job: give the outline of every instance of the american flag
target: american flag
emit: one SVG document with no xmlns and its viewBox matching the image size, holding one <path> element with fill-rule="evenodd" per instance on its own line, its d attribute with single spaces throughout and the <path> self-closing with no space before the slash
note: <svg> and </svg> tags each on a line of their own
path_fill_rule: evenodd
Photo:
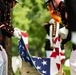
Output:
<svg viewBox="0 0 76 75">
<path fill-rule="evenodd" d="M 49 58 L 44 58 L 36 57 L 32 57 L 29 52 L 26 48 L 22 38 L 21 38 L 19 42 L 19 47 L 18 45 L 20 55 L 23 60 L 31 65 L 31 67 L 36 68 L 34 69 L 39 70 L 37 71 L 41 73 L 41 75 L 51 75 L 50 72 L 50 67 L 51 59 Z"/>
<path fill-rule="evenodd" d="M 51 75 L 50 72 L 50 58 L 44 58 L 36 57 L 32 57 L 26 48 L 22 38 L 21 39 L 19 42 L 19 46 L 18 49 L 19 47 L 19 52 L 21 57 L 23 60 L 31 65 L 31 67 L 36 68 L 34 69 L 38 70 L 39 73 L 40 71 L 41 75 Z"/>
<path fill-rule="evenodd" d="M 65 58 L 65 55 L 64 54 L 61 50 L 61 45 L 60 47 L 61 39 L 59 34 L 58 37 L 57 36 L 54 40 L 54 49 L 51 55 L 50 54 L 51 62 L 51 74 L 54 75 L 58 73 L 59 71 L 59 69 L 60 71 L 62 66 L 62 62 Z"/>
<path fill-rule="evenodd" d="M 19 42 L 18 49 L 21 57 L 24 61 L 28 63 L 32 66 L 34 66 L 31 56 L 29 55 L 29 51 L 27 50 L 22 38 L 21 38 Z"/>
<path fill-rule="evenodd" d="M 28 63 L 32 66 L 34 67 L 34 65 L 31 57 L 28 49 L 28 34 L 25 32 L 21 32 L 22 37 L 19 41 L 18 45 L 18 49 L 21 57 L 24 61 Z"/>
<path fill-rule="evenodd" d="M 51 75 L 50 72 L 50 67 L 51 59 L 49 58 L 44 58 L 36 57 L 32 57 L 29 52 L 28 48 L 26 48 L 26 42 L 25 44 L 26 40 L 25 42 L 23 38 L 25 37 L 25 38 L 29 36 L 24 36 L 24 33 L 22 33 L 22 37 L 19 41 L 18 45 L 18 49 L 21 57 L 24 61 L 31 65 L 31 67 L 35 68 L 41 75 Z M 26 34 L 26 33 L 25 32 L 25 34 Z"/>
<path fill-rule="evenodd" d="M 28 47 L 27 48 L 28 43 L 25 42 L 29 41 L 25 38 L 29 37 L 24 35 L 27 33 L 22 33 L 22 37 L 19 41 L 18 49 L 21 57 L 24 61 L 31 65 L 31 67 L 35 68 L 41 75 L 53 75 L 57 74 L 60 69 L 61 65 L 61 60 L 63 59 L 59 57 L 62 55 L 59 51 L 59 49 L 60 51 L 59 46 L 58 42 L 59 43 L 58 41 L 60 41 L 59 37 L 55 39 L 54 43 L 55 41 L 55 47 L 53 52 L 51 56 L 50 54 L 50 58 L 45 58 L 35 57 L 31 56 L 29 52 Z M 27 40 L 24 40 L 25 39 Z M 57 45 L 56 46 L 56 44 L 57 44 Z M 26 45 L 26 44 L 27 44 L 27 45 Z"/>
</svg>

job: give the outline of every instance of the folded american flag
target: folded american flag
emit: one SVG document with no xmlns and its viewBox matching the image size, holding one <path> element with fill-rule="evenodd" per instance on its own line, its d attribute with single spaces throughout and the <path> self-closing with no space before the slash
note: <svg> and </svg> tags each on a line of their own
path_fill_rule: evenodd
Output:
<svg viewBox="0 0 76 75">
<path fill-rule="evenodd" d="M 32 57 L 29 52 L 28 47 L 27 48 L 28 43 L 25 43 L 29 40 L 25 38 L 27 38 L 28 37 L 26 33 L 22 33 L 22 37 L 19 42 L 18 48 L 21 58 L 26 62 L 31 65 L 31 67 L 35 68 L 38 72 L 40 72 L 41 75 L 53 75 L 57 74 L 60 69 L 61 65 L 61 60 L 64 59 L 60 57 L 65 55 L 61 54 L 60 50 L 59 47 L 60 49 L 59 43 L 60 39 L 59 38 L 61 37 L 57 37 L 54 41 L 55 45 L 55 47 L 53 51 L 52 55 L 50 55 L 50 58 L 44 58 L 36 57 Z"/>
<path fill-rule="evenodd" d="M 19 47 L 19 52 L 21 57 L 23 60 L 31 65 L 31 67 L 36 68 L 34 69 L 39 70 L 37 71 L 41 73 L 41 75 L 51 75 L 50 72 L 50 64 L 51 66 L 50 62 L 51 64 L 51 59 L 49 58 L 42 58 L 36 57 L 32 57 L 29 52 L 26 48 L 22 38 L 21 39 L 19 42 L 19 46 L 18 49 Z"/>
<path fill-rule="evenodd" d="M 38 73 L 39 71 L 41 75 L 51 75 L 50 72 L 50 67 L 51 59 L 49 58 L 44 58 L 36 57 L 32 57 L 29 52 L 28 48 L 26 48 L 26 43 L 24 43 L 28 40 L 24 41 L 24 37 L 26 38 L 28 36 L 24 36 L 24 32 L 23 34 L 22 32 L 22 37 L 19 41 L 18 48 L 20 55 L 23 60 L 31 65 L 31 67 L 36 68 L 34 69 L 38 70 Z M 25 34 L 26 34 L 26 33 L 25 32 Z"/>
<path fill-rule="evenodd" d="M 23 60 L 29 64 L 29 66 L 30 64 L 32 68 L 34 68 L 40 73 L 36 68 L 34 64 L 31 56 L 28 49 L 28 34 L 24 32 L 21 32 L 22 36 L 22 37 L 19 41 L 18 46 L 18 50 L 20 55 L 22 59 Z M 40 75 L 40 74 L 39 73 L 39 75 Z"/>
</svg>

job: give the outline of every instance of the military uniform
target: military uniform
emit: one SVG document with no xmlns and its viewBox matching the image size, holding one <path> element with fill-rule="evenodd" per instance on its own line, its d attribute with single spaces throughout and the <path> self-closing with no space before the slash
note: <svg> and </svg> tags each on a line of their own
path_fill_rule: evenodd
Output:
<svg viewBox="0 0 76 75">
<path fill-rule="evenodd" d="M 59 35 L 58 34 L 59 29 L 63 27 L 63 25 L 55 22 L 54 19 L 51 19 L 49 22 L 49 23 L 45 23 L 44 27 L 46 31 L 46 40 L 45 44 L 46 56 L 49 57 L 50 57 L 51 54 L 53 50 L 54 46 L 53 44 L 55 43 L 53 43 L 54 39 L 55 38 Z M 61 44 L 61 50 L 64 50 L 64 44 Z M 53 22 L 54 23 L 52 23 L 52 22 Z M 51 22 L 51 23 L 50 23 L 50 22 Z"/>
<path fill-rule="evenodd" d="M 6 24 L 5 19 L 7 19 L 6 16 L 7 14 L 4 13 L 8 10 L 6 10 L 6 6 L 2 0 L 0 0 L 0 57 L 1 55 L 0 59 L 0 63 L 1 67 L 0 68 L 0 75 L 8 75 L 8 57 L 6 52 L 5 49 L 4 50 L 5 46 L 5 36 L 11 37 L 13 35 L 9 33 L 11 32 L 10 31 L 11 25 L 9 28 Z M 13 33 L 13 30 L 12 31 Z M 4 64 L 4 62 L 5 62 L 5 63 Z M 3 48 L 3 47 L 4 47 L 4 48 Z"/>
<path fill-rule="evenodd" d="M 3 3 L 4 2 L 0 0 L 0 44 L 4 47 L 5 47 L 4 44 L 4 37 L 7 36 L 10 38 L 12 36 L 13 36 L 14 29 L 13 28 L 10 24 L 10 18 L 11 20 L 10 13 L 10 8 L 11 7 L 7 6 L 7 1 Z M 9 4 L 9 3 L 8 2 L 8 4 Z M 9 9 L 8 10 L 8 8 L 9 8 Z"/>
<path fill-rule="evenodd" d="M 68 26 L 71 33 L 71 41 L 73 46 L 72 47 L 72 51 L 70 57 L 70 69 L 71 75 L 76 75 L 76 56 L 75 58 L 76 54 L 76 0 L 65 0 L 66 7 L 68 16 Z"/>
<path fill-rule="evenodd" d="M 67 38 L 66 38 L 62 40 L 62 44 L 64 44 L 71 40 L 71 33 L 69 29 L 68 22 L 68 17 L 65 16 L 67 12 L 65 5 L 66 4 L 62 1 L 61 1 L 58 6 L 57 10 L 60 12 L 63 25 L 69 30 L 68 33 Z"/>
<path fill-rule="evenodd" d="M 75 27 L 76 23 L 76 0 L 65 0 L 65 3 L 61 3 L 62 1 L 60 3 L 59 5 L 61 5 L 57 8 L 59 9 L 60 6 L 61 10 L 59 11 L 62 16 L 61 17 L 63 21 L 64 24 L 69 31 L 68 35 L 66 39 L 63 39 L 62 43 L 64 44 L 65 43 L 69 41 L 70 39 L 72 43 L 72 49 L 70 57 L 70 69 L 71 75 L 76 75 L 76 57 L 75 59 L 76 53 L 76 25 Z M 67 12 L 67 19 L 65 19 L 65 16 L 64 18 L 65 14 L 64 12 Z M 62 10 L 62 9 L 66 8 L 65 9 L 67 10 Z M 64 4 L 64 5 L 63 6 L 63 4 Z M 62 12 L 61 13 L 61 11 L 62 11 Z M 63 15 L 64 15 L 64 16 L 63 17 Z M 65 22 L 64 23 L 64 21 L 65 21 Z"/>
<path fill-rule="evenodd" d="M 11 14 L 10 13 L 11 9 L 11 5 L 10 7 L 11 0 L 0 0 L 0 75 L 8 75 L 8 58 L 5 48 L 6 50 L 5 45 L 6 40 L 5 42 L 5 40 L 6 36 L 10 38 L 13 36 L 14 29 L 11 25 Z M 8 2 L 7 3 L 7 1 L 8 1 Z"/>
<path fill-rule="evenodd" d="M 64 11 L 66 10 L 63 2 L 62 2 L 59 4 L 58 9 L 55 8 L 53 2 L 52 3 L 53 4 L 53 9 L 56 10 L 59 12 L 60 11 L 60 13 L 62 13 L 62 14 L 60 14 L 59 16 L 62 16 L 63 17 L 62 20 L 64 23 L 66 25 L 67 24 L 67 20 L 66 21 L 65 14 L 64 14 L 66 12 L 62 13 Z M 55 33 L 55 36 L 51 38 L 55 38 L 56 37 L 56 33 L 57 33 L 58 36 L 58 33 L 57 32 L 58 30 L 63 27 L 63 25 L 58 25 L 58 24 L 56 24 L 56 33 Z M 61 43 L 61 50 L 64 50 L 64 45 L 67 42 L 67 39 L 65 40 Z M 59 73 L 57 73 L 57 75 L 63 75 L 63 70 L 60 70 Z M 50 6 L 49 2 L 53 0 L 46 0 L 46 4 Z M 49 47 L 47 46 L 49 48 L 51 46 L 51 42 L 50 42 Z M 49 27 L 48 27 L 47 31 L 49 31 Z M 51 52 L 53 49 L 51 49 Z M 47 42 L 48 45 L 48 42 Z M 59 28 L 58 27 L 59 26 Z M 47 26 L 47 25 L 46 26 Z M 53 25 L 52 25 L 53 26 Z M 57 28 L 58 28 L 58 29 Z M 53 30 L 52 30 L 53 31 Z M 68 35 L 69 36 L 69 35 Z M 69 37 L 68 37 L 69 38 Z M 47 49 L 46 49 L 47 50 Z M 50 51 L 50 50 L 49 50 Z M 48 55 L 48 54 L 47 54 Z"/>
<path fill-rule="evenodd" d="M 68 19 L 69 29 L 72 31 L 76 31 L 76 27 L 75 29 L 76 25 L 75 27 L 76 23 L 76 0 L 65 0 L 66 8 L 68 15 Z"/>
</svg>

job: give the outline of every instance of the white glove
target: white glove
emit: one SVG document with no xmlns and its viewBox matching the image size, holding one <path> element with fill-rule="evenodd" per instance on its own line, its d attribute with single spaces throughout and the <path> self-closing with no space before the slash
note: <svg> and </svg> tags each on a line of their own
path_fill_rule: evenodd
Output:
<svg viewBox="0 0 76 75">
<path fill-rule="evenodd" d="M 21 37 L 21 33 L 20 29 L 16 28 L 14 28 L 14 34 L 13 32 L 14 37 L 20 39 Z"/>
<path fill-rule="evenodd" d="M 54 24 L 55 22 L 54 18 L 53 20 L 52 18 L 49 22 L 50 24 Z"/>
<path fill-rule="evenodd" d="M 72 32 L 71 34 L 72 38 L 71 36 L 71 42 L 76 45 L 76 32 Z"/>
<path fill-rule="evenodd" d="M 62 39 L 66 39 L 68 34 L 68 29 L 67 29 L 64 27 L 59 29 L 59 33 Z"/>
</svg>

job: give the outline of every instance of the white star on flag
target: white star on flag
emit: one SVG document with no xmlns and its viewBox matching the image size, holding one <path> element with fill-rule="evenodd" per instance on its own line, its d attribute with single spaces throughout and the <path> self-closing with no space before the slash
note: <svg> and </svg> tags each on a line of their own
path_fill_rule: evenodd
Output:
<svg viewBox="0 0 76 75">
<path fill-rule="evenodd" d="M 42 64 L 45 65 L 47 65 L 47 61 L 45 61 L 43 60 Z"/>
<path fill-rule="evenodd" d="M 41 67 L 39 66 L 35 67 L 38 69 L 41 69 Z"/>
</svg>

